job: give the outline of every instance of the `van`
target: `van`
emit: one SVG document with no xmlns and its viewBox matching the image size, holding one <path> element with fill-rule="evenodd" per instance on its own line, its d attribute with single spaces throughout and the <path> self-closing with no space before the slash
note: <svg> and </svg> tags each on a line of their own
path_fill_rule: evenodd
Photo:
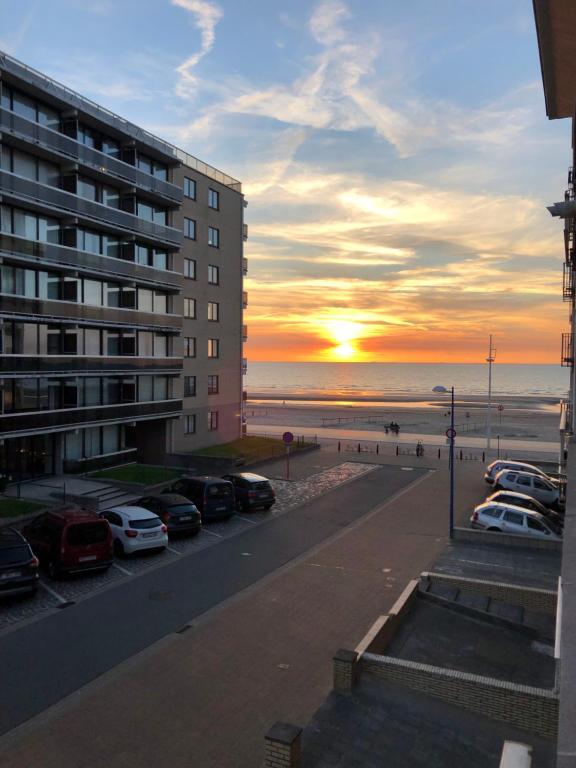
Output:
<svg viewBox="0 0 576 768">
<path fill-rule="evenodd" d="M 236 504 L 236 508 L 243 513 L 249 512 L 253 509 L 260 509 L 269 510 L 275 502 L 275 493 L 269 480 L 262 476 L 254 473 L 246 472 L 223 475 L 223 479 L 228 480 L 233 484 L 234 488 Z"/>
<path fill-rule="evenodd" d="M 23 533 L 34 553 L 51 578 L 55 578 L 65 573 L 107 569 L 113 562 L 113 541 L 109 523 L 90 510 L 72 506 L 49 511 L 38 516 L 23 528 Z"/>
<path fill-rule="evenodd" d="M 206 476 L 196 476 L 190 477 L 184 476 L 173 484 L 167 492 L 178 493 L 194 503 L 201 514 L 202 521 L 226 519 L 232 516 L 235 512 L 235 497 L 232 483 L 221 478 Z"/>
</svg>

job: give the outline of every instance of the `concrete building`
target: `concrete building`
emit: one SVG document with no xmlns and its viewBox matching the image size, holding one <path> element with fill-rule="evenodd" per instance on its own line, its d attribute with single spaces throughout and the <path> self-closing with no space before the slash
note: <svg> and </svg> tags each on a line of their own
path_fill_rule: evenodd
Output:
<svg viewBox="0 0 576 768">
<path fill-rule="evenodd" d="M 564 193 L 560 202 L 550 207 L 551 213 L 564 219 L 564 269 L 563 298 L 569 306 L 568 319 L 570 325 L 562 339 L 562 363 L 571 369 L 570 393 L 563 412 L 560 426 L 563 439 L 562 461 L 567 472 L 567 501 L 562 556 L 562 566 L 558 615 L 559 619 L 555 651 L 558 659 L 559 725 L 557 752 L 557 768 L 571 768 L 576 765 L 576 729 L 574 725 L 576 717 L 576 493 L 576 446 L 574 440 L 576 409 L 576 241 L 576 178 L 574 174 L 576 141 L 574 139 L 576 127 L 576 4 L 570 0 L 533 0 L 547 115 L 550 119 L 572 118 L 572 164 L 568 172 L 568 188 Z"/>
<path fill-rule="evenodd" d="M 87 469 L 131 460 L 162 461 L 168 453 L 183 453 L 241 435 L 243 307 L 244 200 L 239 182 L 6 55 L 0 53 L 0 348 L 1 354 L 0 471 L 15 479 Z"/>
</svg>

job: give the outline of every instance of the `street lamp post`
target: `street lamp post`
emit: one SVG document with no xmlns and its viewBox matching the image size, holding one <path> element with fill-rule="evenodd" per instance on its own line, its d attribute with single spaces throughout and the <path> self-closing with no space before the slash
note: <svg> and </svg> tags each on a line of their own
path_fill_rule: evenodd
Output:
<svg viewBox="0 0 576 768">
<path fill-rule="evenodd" d="M 454 445 L 456 432 L 455 431 L 455 425 L 454 412 L 455 408 L 454 403 L 454 388 L 452 385 L 451 392 L 451 418 L 449 455 L 450 475 L 450 489 L 449 512 L 449 536 L 452 540 L 454 531 Z"/>
<path fill-rule="evenodd" d="M 486 422 L 486 455 L 489 456 L 491 448 L 491 411 L 492 389 L 492 364 L 495 360 L 495 350 L 492 345 L 492 335 L 489 336 L 489 354 L 486 360 L 489 365 L 488 394 L 488 398 Z"/>
</svg>

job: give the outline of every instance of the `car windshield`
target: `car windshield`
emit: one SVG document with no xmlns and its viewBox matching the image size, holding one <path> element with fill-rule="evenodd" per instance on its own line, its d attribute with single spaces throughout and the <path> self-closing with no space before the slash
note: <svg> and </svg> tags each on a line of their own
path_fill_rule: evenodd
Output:
<svg viewBox="0 0 576 768">
<path fill-rule="evenodd" d="M 169 514 L 179 516 L 177 515 L 193 514 L 197 513 L 196 507 L 192 504 L 181 504 L 177 505 L 171 506 L 168 509 Z"/>
<path fill-rule="evenodd" d="M 161 525 L 161 521 L 156 517 L 151 518 L 147 518 L 138 520 L 129 520 L 129 527 L 135 529 L 144 529 L 155 528 Z"/>
<path fill-rule="evenodd" d="M 228 498 L 233 496 L 233 490 L 231 485 L 226 484 L 217 484 L 208 486 L 206 490 L 206 496 L 210 498 Z"/>
<path fill-rule="evenodd" d="M 21 564 L 31 560 L 31 556 L 29 548 L 26 546 L 17 546 L 4 549 L 0 549 L 0 567 L 4 566 L 8 566 L 16 564 Z"/>
<path fill-rule="evenodd" d="M 108 525 L 103 521 L 98 522 L 78 524 L 70 526 L 67 532 L 67 541 L 70 546 L 80 546 L 105 542 L 108 535 Z"/>
</svg>

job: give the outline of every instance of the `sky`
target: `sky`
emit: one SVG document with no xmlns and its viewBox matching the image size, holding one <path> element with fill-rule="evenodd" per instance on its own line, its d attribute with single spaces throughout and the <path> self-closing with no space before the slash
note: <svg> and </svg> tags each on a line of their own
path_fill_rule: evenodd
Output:
<svg viewBox="0 0 576 768">
<path fill-rule="evenodd" d="M 530 0 L 315 0 L 49 0 L 0 0 L 0 48 L 243 182 L 249 235 L 244 254 L 249 260 L 246 358 L 253 360 L 393 362 L 483 362 L 493 333 L 499 362 L 559 363 L 561 332 L 567 330 L 567 305 L 562 303 L 563 227 L 544 207 L 562 198 L 571 159 L 569 121 L 546 119 L 532 7 Z"/>
</svg>

